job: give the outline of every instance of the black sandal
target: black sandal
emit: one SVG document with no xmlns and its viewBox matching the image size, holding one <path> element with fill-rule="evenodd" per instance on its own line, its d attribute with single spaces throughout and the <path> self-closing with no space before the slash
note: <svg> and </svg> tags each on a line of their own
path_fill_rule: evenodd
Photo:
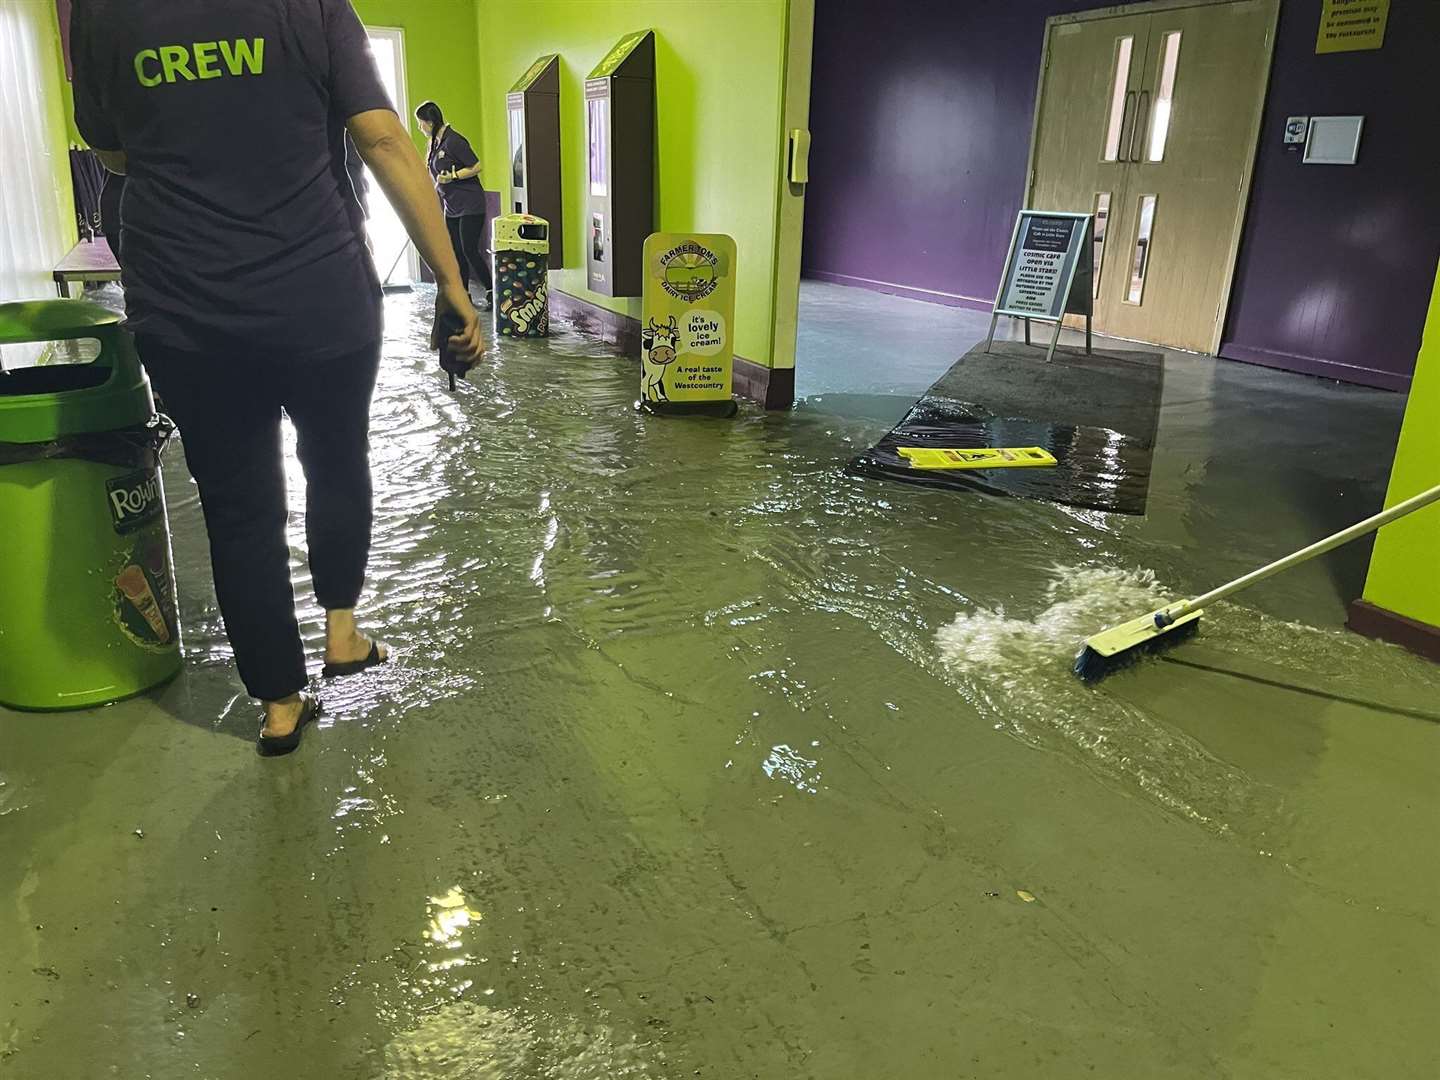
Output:
<svg viewBox="0 0 1440 1080">
<path fill-rule="evenodd" d="M 322 668 L 322 678 L 337 678 L 357 674 L 388 660 L 388 652 L 383 657 L 380 652 L 380 643 L 372 640 L 369 652 L 365 658 L 356 661 L 334 662 L 326 662 Z"/>
<path fill-rule="evenodd" d="M 305 726 L 322 714 L 322 704 L 317 696 L 302 692 L 301 696 L 304 702 L 300 717 L 294 729 L 284 736 L 267 736 L 262 733 L 257 738 L 257 750 L 260 755 L 268 757 L 281 756 L 291 753 L 299 747 Z"/>
</svg>

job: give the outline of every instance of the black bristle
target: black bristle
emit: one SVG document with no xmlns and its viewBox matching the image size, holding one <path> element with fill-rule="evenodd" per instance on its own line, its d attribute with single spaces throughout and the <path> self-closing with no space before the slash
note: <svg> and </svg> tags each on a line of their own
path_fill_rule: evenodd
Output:
<svg viewBox="0 0 1440 1080">
<path fill-rule="evenodd" d="M 1088 684 L 1096 683 L 1107 676 L 1136 663 L 1145 656 L 1167 649 L 1194 636 L 1198 631 L 1200 620 L 1194 619 L 1147 639 L 1133 647 L 1112 656 L 1105 656 L 1086 646 L 1077 654 L 1073 670 L 1080 679 Z"/>
</svg>

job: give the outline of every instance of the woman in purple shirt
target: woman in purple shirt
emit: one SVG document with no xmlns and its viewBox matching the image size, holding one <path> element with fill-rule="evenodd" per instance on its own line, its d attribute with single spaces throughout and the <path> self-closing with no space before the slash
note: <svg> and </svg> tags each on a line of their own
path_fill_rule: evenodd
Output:
<svg viewBox="0 0 1440 1080">
<path fill-rule="evenodd" d="M 454 253 L 467 290 L 472 274 L 481 282 L 485 290 L 484 303 L 487 308 L 493 306 L 493 289 L 491 272 L 486 261 L 485 193 L 479 177 L 481 165 L 468 140 L 445 122 L 442 110 L 434 101 L 426 101 L 417 108 L 415 114 L 420 127 L 429 140 L 427 165 L 442 203 Z"/>
</svg>

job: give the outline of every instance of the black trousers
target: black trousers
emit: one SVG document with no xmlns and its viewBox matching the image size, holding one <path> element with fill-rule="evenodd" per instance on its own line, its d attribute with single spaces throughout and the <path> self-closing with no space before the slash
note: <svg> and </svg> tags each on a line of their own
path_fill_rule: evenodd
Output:
<svg viewBox="0 0 1440 1080">
<path fill-rule="evenodd" d="M 363 585 L 372 527 L 372 489 L 368 458 L 369 409 L 379 367 L 380 344 L 325 359 L 248 352 L 240 346 L 220 354 L 180 352 L 143 337 L 136 341 L 141 358 L 181 435 L 187 463 L 197 483 L 209 537 L 216 593 L 239 672 L 249 694 L 270 701 L 298 692 L 307 684 L 304 651 L 298 628 L 289 565 L 288 508 L 281 436 L 281 412 L 288 414 L 297 430 L 298 455 L 306 478 L 306 526 L 309 561 L 316 598 L 325 610 L 354 608 Z"/>
<path fill-rule="evenodd" d="M 486 219 L 484 213 L 455 217 L 446 217 L 446 222 L 464 286 L 468 290 L 472 276 L 480 282 L 487 293 L 493 291 L 493 283 L 486 253 Z"/>
</svg>

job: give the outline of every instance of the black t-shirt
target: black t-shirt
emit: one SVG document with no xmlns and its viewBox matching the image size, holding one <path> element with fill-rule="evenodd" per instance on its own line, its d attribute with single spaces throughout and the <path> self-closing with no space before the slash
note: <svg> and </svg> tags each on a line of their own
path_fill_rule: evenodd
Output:
<svg viewBox="0 0 1440 1080">
<path fill-rule="evenodd" d="M 124 197 L 125 260 L 122 277 L 131 329 L 176 348 L 203 351 L 237 344 L 321 356 L 359 349 L 380 335 L 379 286 L 363 237 L 362 220 L 345 166 L 343 121 L 361 112 L 392 107 L 379 79 L 363 28 L 347 0 L 74 0 L 71 29 L 76 125 L 94 148 L 126 151 L 129 175 Z"/>
<path fill-rule="evenodd" d="M 447 218 L 486 213 L 484 188 L 478 176 L 443 184 L 437 179 L 441 173 L 471 167 L 479 161 L 467 139 L 446 125 L 438 140 L 433 140 L 428 153 L 428 165 Z"/>
</svg>

